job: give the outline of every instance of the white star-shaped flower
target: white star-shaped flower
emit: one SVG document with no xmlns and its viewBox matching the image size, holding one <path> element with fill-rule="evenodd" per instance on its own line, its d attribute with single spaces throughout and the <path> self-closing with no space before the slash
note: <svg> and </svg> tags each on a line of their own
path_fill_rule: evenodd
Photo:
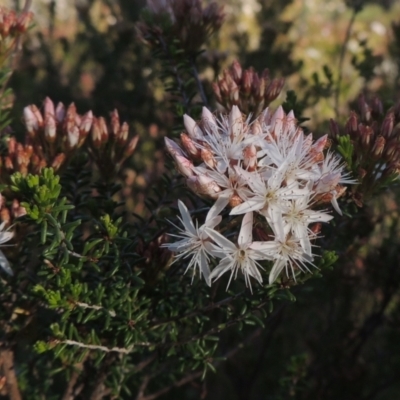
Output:
<svg viewBox="0 0 400 400">
<path fill-rule="evenodd" d="M 284 268 L 288 277 L 290 267 L 292 275 L 295 279 L 295 272 L 293 266 L 297 266 L 302 271 L 306 270 L 309 271 L 309 269 L 305 263 L 310 263 L 312 266 L 312 256 L 305 253 L 298 238 L 287 231 L 287 226 L 278 212 L 273 214 L 274 219 L 271 225 L 275 235 L 275 240 L 262 242 L 254 242 L 252 246 L 253 249 L 264 254 L 266 258 L 268 257 L 275 261 L 269 276 L 269 284 L 272 284 Z"/>
<path fill-rule="evenodd" d="M 210 285 L 209 254 L 215 257 L 220 255 L 220 249 L 213 244 L 209 238 L 206 228 L 213 228 L 220 223 L 222 217 L 218 215 L 226 204 L 225 198 L 221 197 L 221 200 L 217 200 L 213 206 L 208 212 L 205 223 L 199 227 L 196 219 L 196 226 L 194 225 L 189 212 L 187 208 L 183 202 L 179 200 L 178 205 L 181 215 L 179 218 L 184 228 L 175 227 L 181 232 L 178 234 L 171 234 L 169 235 L 182 239 L 177 242 L 163 245 L 173 252 L 178 253 L 175 260 L 191 258 L 185 272 L 193 267 L 193 278 L 197 267 L 201 276 L 203 275 L 208 285 Z"/>
<path fill-rule="evenodd" d="M 322 211 L 311 210 L 311 204 L 312 202 L 311 195 L 312 181 L 306 186 L 310 189 L 310 193 L 306 195 L 300 196 L 295 199 L 286 202 L 283 206 L 283 210 L 282 217 L 285 224 L 285 231 L 290 232 L 299 240 L 304 252 L 311 256 L 312 254 L 310 241 L 309 237 L 312 233 L 308 227 L 311 223 L 320 222 L 328 222 L 334 217 Z"/>
<path fill-rule="evenodd" d="M 252 233 L 253 221 L 253 212 L 245 214 L 243 218 L 241 228 L 239 233 L 237 246 L 218 232 L 209 228 L 205 228 L 208 234 L 220 248 L 223 255 L 218 256 L 221 260 L 217 267 L 210 273 L 210 280 L 217 279 L 226 272 L 230 270 L 231 274 L 227 287 L 228 288 L 233 277 L 236 279 L 239 270 L 243 273 L 246 285 L 252 290 L 250 276 L 254 277 L 261 285 L 262 277 L 258 268 L 264 269 L 256 260 L 266 259 L 266 257 L 258 251 L 253 249 Z"/>
</svg>

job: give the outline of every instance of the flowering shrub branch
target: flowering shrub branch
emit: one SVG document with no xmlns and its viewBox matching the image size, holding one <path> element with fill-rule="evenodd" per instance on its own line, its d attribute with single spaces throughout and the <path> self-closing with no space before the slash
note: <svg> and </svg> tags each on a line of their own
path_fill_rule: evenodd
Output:
<svg viewBox="0 0 400 400">
<path fill-rule="evenodd" d="M 217 77 L 206 78 L 200 56 L 213 34 L 219 34 L 226 12 L 214 2 L 205 5 L 199 0 L 148 1 L 135 32 L 150 47 L 166 93 L 167 109 L 174 108 L 175 127 L 164 128 L 161 135 L 153 125 L 144 135 L 140 125 L 115 109 L 106 118 L 91 110 L 80 112 L 74 102 L 67 107 L 45 96 L 42 106 L 28 105 L 22 110 L 23 132 L 13 131 L 7 108 L 11 92 L 6 88 L 10 71 L 4 67 L 33 16 L 26 10 L 19 15 L 0 7 L 0 221 L 0 328 L 0 393 L 12 398 L 115 399 L 120 398 L 155 399 L 193 380 L 203 379 L 265 331 L 272 336 L 287 304 L 306 295 L 306 289 L 319 286 L 312 281 L 331 272 L 340 255 L 351 253 L 343 236 L 363 231 L 360 207 L 398 180 L 400 107 L 398 102 L 386 111 L 381 100 L 360 95 L 357 112 L 351 112 L 345 126 L 331 119 L 330 134 L 314 135 L 304 127 L 307 100 L 315 104 L 319 98 L 332 96 L 334 84 L 332 70 L 324 66 L 325 84 L 316 73 L 300 97 L 290 89 L 282 106 L 278 105 L 285 83 L 284 77 L 266 68 L 260 73 L 235 61 Z M 141 208 L 131 202 L 132 192 L 150 181 L 143 158 L 147 146 L 163 162 L 162 175 L 147 192 Z M 307 379 L 307 357 L 293 357 L 282 386 L 292 394 L 302 392 L 296 384 Z M 390 286 L 385 296 L 379 319 L 395 294 Z M 364 341 L 349 340 L 356 355 Z M 128 188 L 128 175 L 141 178 Z M 166 157 L 156 148 L 164 140 Z M 340 90 L 341 72 L 336 87 Z M 155 140 L 150 147 L 148 135 Z M 359 328 L 360 337 L 367 328 Z M 362 270 L 362 259 L 356 265 Z"/>
</svg>

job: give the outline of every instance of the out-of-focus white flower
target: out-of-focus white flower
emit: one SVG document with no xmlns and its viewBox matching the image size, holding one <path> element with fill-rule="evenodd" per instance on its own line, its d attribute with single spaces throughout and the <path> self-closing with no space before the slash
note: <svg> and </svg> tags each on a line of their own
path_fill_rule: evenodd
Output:
<svg viewBox="0 0 400 400">
<path fill-rule="evenodd" d="M 0 225 L 0 245 L 7 242 L 12 239 L 13 235 L 14 235 L 13 232 L 7 231 L 9 230 L 4 230 L 6 222 L 2 222 Z M 0 267 L 8 274 L 12 276 L 13 272 L 7 259 L 2 251 L 0 249 Z"/>
<path fill-rule="evenodd" d="M 258 251 L 253 249 L 252 233 L 253 225 L 253 212 L 245 214 L 243 218 L 241 227 L 238 238 L 238 244 L 236 245 L 227 239 L 218 232 L 209 228 L 205 228 L 208 234 L 220 248 L 223 255 L 222 259 L 216 268 L 210 273 L 210 280 L 217 279 L 226 272 L 230 270 L 231 272 L 227 287 L 228 288 L 233 277 L 236 279 L 239 270 L 244 274 L 246 284 L 252 291 L 250 276 L 254 277 L 261 285 L 262 277 L 258 268 L 264 269 L 257 261 L 258 260 L 267 258 Z"/>
<path fill-rule="evenodd" d="M 201 276 L 203 275 L 208 285 L 211 285 L 210 278 L 209 259 L 209 255 L 216 257 L 220 256 L 220 251 L 210 240 L 206 228 L 214 228 L 221 220 L 221 216 L 218 215 L 221 210 L 221 204 L 226 204 L 225 199 L 221 197 L 220 201 L 215 203 L 208 213 L 204 224 L 199 227 L 196 219 L 196 226 L 194 225 L 189 212 L 187 208 L 183 202 L 179 200 L 178 205 L 181 215 L 179 218 L 184 228 L 175 227 L 181 232 L 178 234 L 168 234 L 181 239 L 178 242 L 165 244 L 163 246 L 176 253 L 176 260 L 190 258 L 186 271 L 193 267 L 193 278 L 197 267 Z"/>
</svg>

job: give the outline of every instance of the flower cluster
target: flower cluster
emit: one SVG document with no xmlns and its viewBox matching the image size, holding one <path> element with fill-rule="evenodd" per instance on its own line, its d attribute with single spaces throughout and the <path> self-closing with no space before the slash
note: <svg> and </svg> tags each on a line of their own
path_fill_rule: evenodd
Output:
<svg viewBox="0 0 400 400">
<path fill-rule="evenodd" d="M 169 138 L 165 139 L 167 149 L 175 161 L 178 169 L 186 178 L 188 186 L 199 196 L 215 200 L 204 224 L 195 226 L 186 207 L 180 202 L 181 221 L 184 227 L 178 235 L 180 241 L 166 245 L 177 254 L 177 258 L 190 258 L 188 268 L 199 269 L 209 285 L 227 271 L 231 271 L 231 279 L 239 270 L 244 274 L 246 283 L 250 286 L 250 276 L 262 283 L 259 260 L 271 260 L 273 264 L 268 280 L 272 284 L 283 270 L 295 279 L 297 272 L 308 270 L 307 264 L 313 265 L 312 241 L 316 238 L 320 223 L 329 221 L 332 217 L 322 207 L 331 202 L 336 211 L 341 214 L 337 200 L 345 191 L 344 183 L 354 183 L 343 170 L 343 166 L 333 153 L 323 153 L 328 144 L 326 135 L 314 142 L 312 134 L 306 135 L 297 124 L 293 112 L 286 114 L 280 106 L 273 114 L 267 107 L 252 123 L 244 119 L 238 107 L 234 106 L 229 114 L 216 119 L 210 111 L 204 107 L 201 120 L 198 124 L 190 116 L 184 115 L 185 132 L 181 134 L 181 147 Z M 222 221 L 221 213 L 228 205 L 231 216 L 243 215 L 236 245 L 227 239 L 216 228 Z M 210 272 L 210 258 L 222 258 L 217 267 Z M 253 231 L 256 225 L 258 234 L 260 241 L 253 241 Z"/>
<path fill-rule="evenodd" d="M 238 106 L 242 112 L 249 113 L 253 113 L 257 115 L 274 100 L 278 97 L 286 81 L 282 78 L 271 78 L 269 70 L 265 69 L 260 75 L 251 67 L 244 70 L 238 61 L 234 61 L 230 68 L 224 70 L 222 75 L 218 77 L 217 82 L 213 84 L 213 90 L 218 102 L 228 110 L 234 105 Z"/>
</svg>

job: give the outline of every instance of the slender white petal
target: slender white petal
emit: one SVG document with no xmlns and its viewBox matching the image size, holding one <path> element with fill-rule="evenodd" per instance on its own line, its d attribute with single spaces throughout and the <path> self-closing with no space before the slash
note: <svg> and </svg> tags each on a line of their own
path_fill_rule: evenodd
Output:
<svg viewBox="0 0 400 400">
<path fill-rule="evenodd" d="M 238 242 L 239 246 L 243 246 L 249 243 L 251 243 L 252 239 L 253 219 L 253 214 L 251 211 L 250 213 L 246 213 L 244 217 L 243 218 L 240 233 L 239 231 Z"/>
<path fill-rule="evenodd" d="M 178 206 L 182 217 L 182 221 L 184 226 L 188 231 L 194 235 L 196 234 L 196 231 L 194 226 L 189 212 L 186 206 L 182 201 L 178 200 Z"/>
</svg>

